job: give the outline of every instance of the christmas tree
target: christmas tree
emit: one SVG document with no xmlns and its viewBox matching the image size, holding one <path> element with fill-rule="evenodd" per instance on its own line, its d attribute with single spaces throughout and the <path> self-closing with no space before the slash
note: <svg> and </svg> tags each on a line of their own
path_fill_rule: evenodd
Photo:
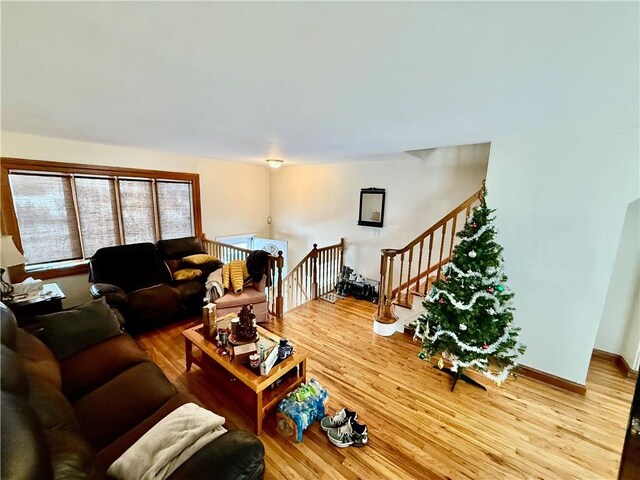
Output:
<svg viewBox="0 0 640 480">
<path fill-rule="evenodd" d="M 455 378 L 452 391 L 459 377 L 480 386 L 461 372 L 471 366 L 498 385 L 506 379 L 526 348 L 518 342 L 519 329 L 513 325 L 512 293 L 506 285 L 507 277 L 503 270 L 502 246 L 495 242 L 496 230 L 494 224 L 493 211 L 486 206 L 486 190 L 483 186 L 480 206 L 473 208 L 473 213 L 457 236 L 460 240 L 454 251 L 449 263 L 442 267 L 443 279 L 435 281 L 424 302 L 426 312 L 419 318 L 415 334 L 422 342 L 421 359 L 429 360 L 441 353 L 437 366 L 444 367 L 443 357 L 453 365 L 449 371 Z"/>
</svg>

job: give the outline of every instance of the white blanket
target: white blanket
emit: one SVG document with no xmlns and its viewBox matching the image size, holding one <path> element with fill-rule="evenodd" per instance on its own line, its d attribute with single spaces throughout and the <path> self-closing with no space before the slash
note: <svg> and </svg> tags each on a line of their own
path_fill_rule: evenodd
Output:
<svg viewBox="0 0 640 480">
<path fill-rule="evenodd" d="M 216 300 L 224 295 L 224 291 L 222 273 L 222 268 L 221 268 L 211 273 L 208 277 L 205 283 L 206 291 L 206 298 L 209 303 L 215 303 L 215 299 Z"/>
<path fill-rule="evenodd" d="M 226 422 L 224 418 L 200 407 L 193 403 L 188 403 L 176 409 L 159 422 L 134 444 L 118 459 L 109 467 L 107 474 L 121 480 L 163 480 L 207 443 L 226 432 L 222 425 Z"/>
</svg>

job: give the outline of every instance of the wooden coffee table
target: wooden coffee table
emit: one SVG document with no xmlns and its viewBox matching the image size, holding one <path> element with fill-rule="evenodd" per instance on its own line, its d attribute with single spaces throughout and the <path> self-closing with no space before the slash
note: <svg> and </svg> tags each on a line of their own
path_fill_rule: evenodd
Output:
<svg viewBox="0 0 640 480">
<path fill-rule="evenodd" d="M 256 412 L 255 431 L 258 436 L 262 431 L 264 417 L 290 392 L 306 381 L 306 361 L 309 354 L 296 346 L 293 355 L 273 367 L 268 376 L 262 376 L 256 373 L 246 364 L 237 364 L 232 362 L 229 356 L 220 355 L 214 343 L 206 339 L 198 330 L 202 328 L 202 324 L 181 332 L 185 339 L 186 368 L 188 372 L 194 363 L 204 370 L 211 367 L 220 366 L 255 393 L 255 414 Z M 277 387 L 269 389 L 276 381 L 296 368 L 296 375 Z M 258 325 L 258 333 L 278 343 L 279 337 Z M 194 344 L 201 353 L 193 352 Z"/>
</svg>

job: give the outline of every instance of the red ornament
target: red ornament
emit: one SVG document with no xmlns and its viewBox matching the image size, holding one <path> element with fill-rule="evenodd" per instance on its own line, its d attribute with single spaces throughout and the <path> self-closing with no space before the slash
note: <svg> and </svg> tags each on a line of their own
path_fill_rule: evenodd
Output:
<svg viewBox="0 0 640 480">
<path fill-rule="evenodd" d="M 440 298 L 439 301 L 440 304 L 444 304 L 444 299 Z"/>
<path fill-rule="evenodd" d="M 484 350 L 488 349 L 488 345 L 485 343 L 487 342 L 485 342 L 482 347 Z"/>
<path fill-rule="evenodd" d="M 494 291 L 493 287 L 488 287 L 487 290 L 488 293 L 493 293 Z"/>
<path fill-rule="evenodd" d="M 472 222 L 472 227 L 475 228 L 477 228 L 477 224 L 474 222 L 473 224 Z"/>
</svg>

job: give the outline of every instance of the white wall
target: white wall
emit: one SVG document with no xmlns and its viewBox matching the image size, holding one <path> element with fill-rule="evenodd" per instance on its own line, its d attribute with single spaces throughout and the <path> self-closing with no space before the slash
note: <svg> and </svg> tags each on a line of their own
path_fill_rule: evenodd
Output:
<svg viewBox="0 0 640 480">
<path fill-rule="evenodd" d="M 498 241 L 504 246 L 505 268 L 510 278 L 510 286 L 515 293 L 516 321 L 522 328 L 521 340 L 529 347 L 521 363 L 584 385 L 602 313 L 628 203 L 639 197 L 639 133 L 637 129 L 519 138 L 493 139 L 487 177 L 489 207 L 497 208 Z"/>
<path fill-rule="evenodd" d="M 640 278 L 636 276 L 635 283 L 635 288 L 632 294 L 633 300 L 627 313 L 626 335 L 620 353 L 630 367 L 637 372 L 640 368 Z"/>
<path fill-rule="evenodd" d="M 7 157 L 137 168 L 196 173 L 200 174 L 200 183 L 203 231 L 209 238 L 247 232 L 254 232 L 262 236 L 270 235 L 267 220 L 269 205 L 269 175 L 268 166 L 243 164 L 206 158 L 73 141 L 7 132 L 2 132 L 1 155 Z M 89 299 L 86 275 L 51 280 L 59 284 L 68 297 L 64 306 L 76 305 Z"/>
<path fill-rule="evenodd" d="M 271 173 L 270 197 L 273 238 L 289 240 L 289 264 L 293 267 L 312 247 L 313 243 L 323 246 L 337 243 L 342 235 L 346 239 L 345 263 L 368 278 L 379 279 L 380 249 L 385 248 L 401 248 L 480 188 L 486 173 L 489 144 L 473 145 L 435 149 L 421 160 L 404 153 L 393 160 L 298 166 L 285 166 Z M 357 226 L 360 189 L 369 187 L 386 188 L 386 199 L 383 229 Z"/>
<path fill-rule="evenodd" d="M 638 285 L 640 274 L 640 199 L 637 199 L 627 207 L 623 226 L 618 245 L 615 261 L 610 280 L 595 345 L 595 348 L 624 356 L 629 365 L 633 366 L 640 342 L 640 318 L 632 314 L 637 298 Z M 629 348 L 631 344 L 635 344 L 635 348 Z"/>
</svg>

